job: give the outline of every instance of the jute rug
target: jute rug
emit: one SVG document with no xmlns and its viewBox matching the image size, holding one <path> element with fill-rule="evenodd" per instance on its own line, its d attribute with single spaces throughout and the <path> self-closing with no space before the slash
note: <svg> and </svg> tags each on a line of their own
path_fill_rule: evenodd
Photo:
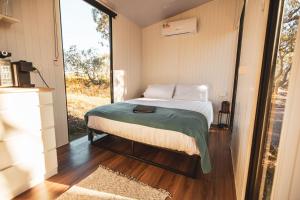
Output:
<svg viewBox="0 0 300 200">
<path fill-rule="evenodd" d="M 73 186 L 67 191 L 60 196 L 57 200 L 121 200 L 130 200 L 134 199 L 143 200 L 164 200 L 170 196 L 169 192 L 161 189 L 156 189 L 140 182 L 134 179 L 108 169 L 102 166 L 101 165 L 98 169 L 89 176 L 77 184 Z"/>
</svg>

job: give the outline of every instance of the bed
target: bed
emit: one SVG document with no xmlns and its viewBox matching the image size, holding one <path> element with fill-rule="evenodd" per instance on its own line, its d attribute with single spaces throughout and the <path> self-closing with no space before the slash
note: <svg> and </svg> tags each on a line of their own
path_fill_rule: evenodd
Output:
<svg viewBox="0 0 300 200">
<path fill-rule="evenodd" d="M 93 136 L 97 133 L 104 133 L 120 137 L 132 141 L 179 152 L 183 152 L 188 155 L 201 157 L 202 172 L 209 173 L 211 168 L 210 163 L 207 146 L 207 138 L 208 130 L 213 121 L 213 110 L 212 103 L 209 101 L 170 98 L 166 99 L 156 98 L 146 98 L 148 97 L 129 100 L 124 102 L 96 108 L 86 114 L 86 121 L 89 132 L 89 139 L 93 142 Z M 158 109 L 157 113 L 136 115 L 131 112 L 132 108 L 137 105 L 153 106 Z M 191 135 L 185 134 L 197 123 L 199 119 L 199 124 L 203 123 L 200 129 L 195 129 L 196 135 Z M 155 124 L 149 122 L 154 119 L 150 116 L 154 116 Z M 160 120 L 155 119 L 156 114 L 160 116 Z M 177 120 L 177 123 L 173 124 L 171 122 Z M 140 118 L 146 118 L 142 122 Z M 171 123 L 169 127 L 165 125 Z M 166 119 L 169 115 L 170 119 Z M 195 123 L 191 123 L 193 119 Z"/>
</svg>

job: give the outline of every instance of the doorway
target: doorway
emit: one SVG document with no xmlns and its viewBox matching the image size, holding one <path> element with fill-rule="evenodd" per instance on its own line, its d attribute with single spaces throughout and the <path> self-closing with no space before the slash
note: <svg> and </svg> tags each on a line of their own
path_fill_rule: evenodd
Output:
<svg viewBox="0 0 300 200">
<path fill-rule="evenodd" d="M 300 0 L 275 0 L 270 2 L 269 16 L 263 64 L 260 85 L 253 139 L 251 156 L 248 179 L 246 199 L 271 199 L 275 171 L 278 162 L 277 157 L 283 121 L 285 112 L 289 81 L 291 69 L 293 68 L 294 53 L 296 44 L 296 40 L 298 32 L 300 11 Z"/>
<path fill-rule="evenodd" d="M 96 107 L 112 103 L 113 99 L 112 74 L 112 22 L 111 24 L 112 17 L 101 9 L 103 6 L 95 1 L 79 0 L 60 0 L 61 19 L 64 60 L 65 84 L 66 88 L 68 120 L 69 142 L 87 135 L 84 117 L 85 113 Z"/>
</svg>

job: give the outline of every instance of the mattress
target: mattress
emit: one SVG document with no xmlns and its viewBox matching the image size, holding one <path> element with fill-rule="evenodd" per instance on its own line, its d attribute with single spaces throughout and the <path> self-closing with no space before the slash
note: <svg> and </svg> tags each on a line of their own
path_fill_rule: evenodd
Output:
<svg viewBox="0 0 300 200">
<path fill-rule="evenodd" d="M 134 99 L 126 101 L 124 102 L 129 103 L 142 105 L 146 105 L 159 107 L 172 108 L 188 110 L 198 112 L 204 115 L 206 118 L 208 122 L 208 126 L 209 128 L 213 121 L 213 107 L 211 102 L 209 101 L 205 102 L 201 101 L 179 100 L 172 99 L 168 100 L 162 99 L 139 98 L 136 98 L 138 99 Z"/>
<path fill-rule="evenodd" d="M 151 145 L 169 149 L 184 152 L 190 155 L 201 155 L 197 146 L 196 142 L 194 138 L 179 132 L 155 128 L 134 124 L 128 123 L 112 120 L 106 118 L 95 116 L 90 116 L 88 120 L 88 127 L 92 129 L 99 130 L 124 138 Z M 141 98 L 125 101 L 128 103 L 143 105 L 148 105 L 160 107 L 173 108 L 189 110 L 201 113 L 207 118 L 208 123 L 209 127 L 213 121 L 213 111 L 211 102 L 192 101 L 182 100 L 166 100 L 158 99 Z"/>
</svg>

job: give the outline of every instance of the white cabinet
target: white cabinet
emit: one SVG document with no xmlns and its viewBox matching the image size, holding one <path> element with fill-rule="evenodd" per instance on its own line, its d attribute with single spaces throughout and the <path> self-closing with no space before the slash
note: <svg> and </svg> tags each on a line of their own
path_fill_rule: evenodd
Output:
<svg viewBox="0 0 300 200">
<path fill-rule="evenodd" d="M 53 108 L 52 93 L 52 89 L 32 88 L 25 89 L 21 88 L 1 88 L 0 91 L 0 199 L 9 199 L 23 192 L 57 173 L 57 159 Z"/>
</svg>

